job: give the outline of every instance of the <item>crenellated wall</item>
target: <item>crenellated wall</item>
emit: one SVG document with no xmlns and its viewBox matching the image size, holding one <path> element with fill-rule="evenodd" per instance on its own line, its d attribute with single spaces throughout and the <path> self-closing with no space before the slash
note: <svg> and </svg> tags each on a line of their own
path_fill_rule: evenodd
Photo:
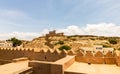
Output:
<svg viewBox="0 0 120 74">
<path fill-rule="evenodd" d="M 101 52 L 100 51 L 94 52 L 86 51 L 88 52 L 84 53 L 81 51 L 80 51 L 76 53 L 73 51 L 71 50 L 67 52 L 67 56 L 59 60 L 54 62 L 50 62 L 36 61 L 30 61 L 29 63 L 29 67 L 32 67 L 33 69 L 33 74 L 40 74 L 38 73 L 47 74 L 83 74 L 85 73 L 70 72 L 65 70 L 68 68 L 68 67 L 72 65 L 75 61 L 80 62 L 92 63 L 101 64 L 118 64 L 116 65 L 120 66 L 120 52 L 116 54 L 116 52 L 112 53 L 110 51 L 104 54 Z M 63 50 L 62 52 L 64 52 Z"/>
<path fill-rule="evenodd" d="M 79 51 L 76 55 L 75 60 L 79 62 L 93 63 L 98 64 L 116 64 L 115 54 L 113 54 L 113 53 L 109 51 L 105 54 L 104 54 L 101 52 L 100 51 L 96 52 L 92 53 L 94 52 L 86 51 L 88 52 L 84 53 L 81 51 Z"/>
<path fill-rule="evenodd" d="M 120 66 L 120 51 L 115 51 L 116 55 L 115 53 L 116 65 L 119 66 Z"/>
<path fill-rule="evenodd" d="M 30 61 L 28 65 L 29 65 L 30 69 L 28 69 L 20 71 L 22 73 L 39 74 L 39 73 L 46 74 L 83 74 L 81 73 L 69 72 L 65 71 L 68 67 L 72 65 L 75 61 L 79 62 L 83 62 L 96 64 L 117 64 L 115 65 L 120 66 L 120 51 L 116 51 L 113 53 L 109 51 L 107 53 L 103 53 L 100 51 L 93 52 L 89 51 L 85 52 L 85 53 L 81 51 L 79 51 L 76 53 L 72 50 L 68 51 L 62 50 L 64 51 L 60 51 L 56 49 L 57 50 L 53 50 L 49 49 L 45 51 L 44 49 L 40 50 L 41 51 L 36 51 L 36 49 L 26 48 L 19 48 L 21 49 L 15 48 L 0 48 L 0 60 L 9 60 L 13 61 L 11 60 L 18 58 L 26 57 L 30 60 L 33 60 L 31 61 Z"/>
<path fill-rule="evenodd" d="M 80 51 L 76 53 L 72 50 L 71 51 L 67 51 L 67 52 L 63 50 L 64 51 L 60 51 L 56 49 L 57 50 L 53 50 L 49 49 L 46 51 L 43 49 L 42 49 L 39 51 L 35 51 L 35 49 L 27 48 L 0 48 L 0 60 L 12 60 L 17 58 L 26 57 L 30 60 L 46 61 L 53 62 L 58 60 L 66 56 L 67 55 L 76 55 L 75 58 L 76 61 L 79 62 L 93 63 L 100 64 L 118 64 L 116 65 L 120 66 L 120 52 L 115 53 L 117 52 L 111 53 L 113 52 L 108 51 L 106 54 L 99 51 L 95 52 L 92 52 L 88 51 L 85 53 L 81 51 Z"/>
<path fill-rule="evenodd" d="M 35 49 L 27 48 L 23 48 L 19 49 L 17 48 L 0 48 L 0 59 L 5 60 L 11 60 L 17 58 L 26 57 L 31 60 L 46 61 L 55 61 L 64 57 L 67 55 L 65 51 L 61 51 L 57 50 L 52 51 L 48 49 L 47 51 L 41 50 L 36 52 L 36 51 L 33 50 Z"/>
</svg>

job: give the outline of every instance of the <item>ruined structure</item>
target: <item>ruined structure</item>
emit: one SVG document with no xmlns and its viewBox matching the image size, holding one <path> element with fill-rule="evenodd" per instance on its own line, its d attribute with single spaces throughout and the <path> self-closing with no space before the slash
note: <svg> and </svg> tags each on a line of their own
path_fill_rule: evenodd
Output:
<svg viewBox="0 0 120 74">
<path fill-rule="evenodd" d="M 55 45 L 51 44 L 52 43 L 50 42 L 54 40 L 50 38 L 53 37 L 64 37 L 64 33 L 56 33 L 55 29 L 54 31 L 50 31 L 47 35 L 46 33 L 45 40 L 48 42 L 44 43 L 51 48 L 52 48 L 53 50 L 54 46 Z M 55 38 L 55 40 L 56 40 L 56 39 Z"/>
<path fill-rule="evenodd" d="M 46 37 L 57 36 L 64 36 L 64 33 L 56 33 L 55 29 L 54 31 L 50 31 L 47 35 L 46 33 Z"/>
</svg>

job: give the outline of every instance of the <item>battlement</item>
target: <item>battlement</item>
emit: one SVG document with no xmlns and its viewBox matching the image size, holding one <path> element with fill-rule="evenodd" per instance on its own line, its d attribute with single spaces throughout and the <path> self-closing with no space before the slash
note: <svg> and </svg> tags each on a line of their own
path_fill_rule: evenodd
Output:
<svg viewBox="0 0 120 74">
<path fill-rule="evenodd" d="M 116 55 L 116 52 L 112 53 L 113 52 L 109 51 L 105 54 L 99 51 L 98 52 L 94 52 L 94 53 L 89 51 L 85 53 L 81 51 L 80 51 L 77 53 L 76 54 L 75 60 L 78 62 L 83 62 L 97 64 L 116 64 L 120 63 L 115 60 L 119 60 L 117 59 L 120 58 L 120 55 Z M 120 53 L 119 52 L 119 54 L 120 54 Z M 117 57 L 119 58 L 116 58 Z"/>
<path fill-rule="evenodd" d="M 54 30 L 52 31 L 50 31 L 49 34 L 46 34 L 46 37 L 55 36 L 64 36 L 64 33 L 56 33 L 56 31 Z"/>
<path fill-rule="evenodd" d="M 64 51 L 59 51 L 58 49 L 54 50 L 49 49 L 45 50 L 43 49 L 39 49 L 33 48 L 35 49 L 31 48 L 0 48 L 0 59 L 9 60 L 11 60 L 17 58 L 26 57 L 30 60 L 34 60 L 45 61 L 55 61 L 60 59 L 66 56 L 67 54 L 67 52 L 63 50 Z"/>
<path fill-rule="evenodd" d="M 17 51 L 15 50 L 20 51 L 34 51 L 34 49 L 32 48 L 0 48 L 0 51 L 6 51 L 4 50 L 9 51 Z"/>
<path fill-rule="evenodd" d="M 67 51 L 63 50 L 61 51 L 57 49 L 51 50 L 53 49 L 48 49 L 32 48 L 0 48 L 0 59 L 6 60 L 10 60 L 12 61 L 14 59 L 19 58 L 26 57 L 30 60 L 46 61 L 53 62 L 65 57 L 65 56 L 70 55 L 72 56 L 75 55 L 75 60 L 79 62 L 94 63 L 101 64 L 105 63 L 106 64 L 116 64 L 117 61 L 117 65 L 119 65 L 120 57 L 120 53 L 119 51 L 115 51 L 114 53 L 110 51 L 109 51 L 106 53 L 104 53 L 100 51 L 92 52 L 93 51 L 88 51 L 84 52 L 80 50 L 81 51 L 75 52 L 72 50 Z"/>
<path fill-rule="evenodd" d="M 57 49 L 48 49 L 32 48 L 0 48 L 0 59 L 5 60 L 11 61 L 12 62 L 16 62 L 24 60 L 30 60 L 29 64 L 28 65 L 32 68 L 28 69 L 22 70 L 19 72 L 24 73 L 24 72 L 26 73 L 33 72 L 33 74 L 38 74 L 42 72 L 44 74 L 71 74 L 71 72 L 65 71 L 65 70 L 73 64 L 76 62 L 74 61 L 80 62 L 84 62 L 89 64 L 93 63 L 91 64 L 117 64 L 115 65 L 120 66 L 120 51 L 116 51 L 113 53 L 110 51 L 106 52 L 108 53 L 104 53 L 100 51 L 98 51 L 94 52 L 90 51 L 83 52 L 82 50 L 75 52 L 72 50 L 67 51 L 63 50 L 61 51 Z"/>
</svg>

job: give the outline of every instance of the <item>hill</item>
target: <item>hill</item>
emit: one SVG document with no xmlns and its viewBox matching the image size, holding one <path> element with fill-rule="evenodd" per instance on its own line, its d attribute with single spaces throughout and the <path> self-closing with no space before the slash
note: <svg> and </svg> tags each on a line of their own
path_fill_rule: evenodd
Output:
<svg viewBox="0 0 120 74">
<path fill-rule="evenodd" d="M 34 48 L 49 48 L 56 49 L 64 45 L 68 45 L 69 46 L 74 50 L 80 49 L 78 48 L 81 47 L 90 47 L 94 45 L 103 45 L 103 47 L 113 47 L 115 49 L 120 49 L 120 37 L 109 37 L 101 36 L 85 35 L 77 35 L 67 36 L 62 33 L 56 33 L 55 31 L 51 31 L 51 32 L 48 33 L 50 34 L 46 34 L 46 36 L 39 37 L 34 39 L 31 41 L 27 41 L 23 42 L 23 46 L 27 48 L 29 47 Z"/>
</svg>

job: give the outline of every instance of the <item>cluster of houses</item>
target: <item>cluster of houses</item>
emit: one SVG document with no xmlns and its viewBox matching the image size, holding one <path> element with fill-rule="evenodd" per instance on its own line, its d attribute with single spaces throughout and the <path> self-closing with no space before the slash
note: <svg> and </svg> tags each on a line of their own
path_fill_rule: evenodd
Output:
<svg viewBox="0 0 120 74">
<path fill-rule="evenodd" d="M 1 40 L 0 43 L 0 47 L 4 48 L 8 48 L 13 46 L 13 43 L 9 41 L 3 40 Z"/>
<path fill-rule="evenodd" d="M 94 54 L 95 53 L 99 51 L 103 53 L 104 54 L 106 54 L 108 51 L 112 53 L 113 55 L 114 51 L 114 48 L 110 47 L 106 47 L 106 48 L 102 46 L 104 45 L 95 45 L 92 47 L 80 47 L 81 51 L 83 51 L 85 53 L 89 51 L 90 52 Z"/>
</svg>

